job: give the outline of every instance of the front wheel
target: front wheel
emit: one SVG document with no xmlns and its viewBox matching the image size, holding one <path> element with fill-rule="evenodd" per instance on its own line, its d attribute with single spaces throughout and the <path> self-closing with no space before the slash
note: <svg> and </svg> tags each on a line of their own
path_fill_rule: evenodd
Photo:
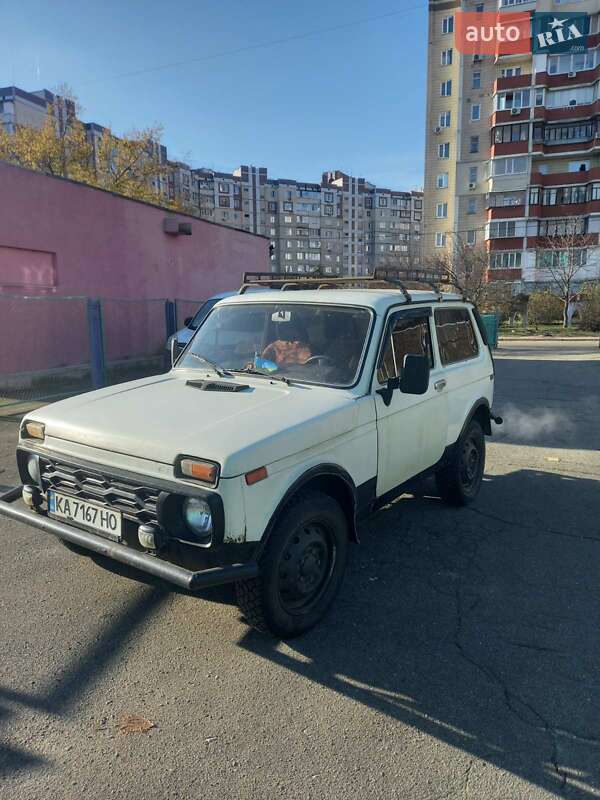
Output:
<svg viewBox="0 0 600 800">
<path fill-rule="evenodd" d="M 456 445 L 448 463 L 440 470 L 436 472 L 436 482 L 438 490 L 443 500 L 452 506 L 463 506 L 473 501 L 478 494 L 481 486 L 485 464 L 485 440 L 482 428 L 478 421 L 472 420 Z"/>
<path fill-rule="evenodd" d="M 260 574 L 258 578 L 236 584 L 238 605 L 247 622 L 260 631 L 267 631 L 278 637 L 286 638 L 298 635 L 310 629 L 322 618 L 338 591 L 344 574 L 348 543 L 348 528 L 346 518 L 338 503 L 329 496 L 317 491 L 308 491 L 298 495 L 284 510 L 269 538 L 260 561 Z"/>
</svg>

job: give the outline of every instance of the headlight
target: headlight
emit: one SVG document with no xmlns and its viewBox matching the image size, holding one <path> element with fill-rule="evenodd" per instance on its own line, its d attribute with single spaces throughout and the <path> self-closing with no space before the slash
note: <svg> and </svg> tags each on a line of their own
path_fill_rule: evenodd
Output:
<svg viewBox="0 0 600 800">
<path fill-rule="evenodd" d="M 213 531 L 213 523 L 211 510 L 209 504 L 200 498 L 190 497 L 185 500 L 183 506 L 183 513 L 184 519 L 188 527 L 203 540 L 202 543 L 210 544 Z"/>
<path fill-rule="evenodd" d="M 27 462 L 27 470 L 30 476 L 34 483 L 39 485 L 40 481 L 40 472 L 39 461 L 37 456 L 32 454 L 33 455 L 29 455 Z"/>
</svg>

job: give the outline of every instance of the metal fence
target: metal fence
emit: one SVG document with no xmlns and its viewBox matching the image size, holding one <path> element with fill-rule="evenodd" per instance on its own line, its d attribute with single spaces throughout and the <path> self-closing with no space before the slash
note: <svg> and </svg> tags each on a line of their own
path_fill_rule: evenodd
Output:
<svg viewBox="0 0 600 800">
<path fill-rule="evenodd" d="M 15 414 L 35 405 L 93 389 L 162 372 L 168 367 L 166 339 L 183 325 L 183 320 L 197 311 L 203 301 L 152 299 L 139 300 L 119 299 L 100 299 L 84 297 L 22 296 L 2 294 L 0 298 L 0 415 Z"/>
</svg>

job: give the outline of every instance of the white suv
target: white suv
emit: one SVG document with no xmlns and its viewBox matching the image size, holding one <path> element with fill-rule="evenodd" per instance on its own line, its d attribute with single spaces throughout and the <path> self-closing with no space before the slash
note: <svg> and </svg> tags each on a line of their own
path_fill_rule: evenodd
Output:
<svg viewBox="0 0 600 800">
<path fill-rule="evenodd" d="M 169 373 L 95 391 L 55 403 L 33 413 L 22 422 L 17 457 L 23 485 L 3 495 L 0 512 L 60 537 L 72 550 L 100 553 L 192 590 L 234 581 L 240 608 L 249 624 L 283 637 L 305 632 L 319 620 L 340 588 L 349 542 L 358 542 L 359 520 L 403 491 L 410 479 L 433 472 L 442 498 L 456 506 L 472 501 L 480 489 L 485 459 L 484 435 L 491 433 L 494 366 L 481 321 L 474 306 L 457 294 L 417 291 L 371 279 L 288 281 L 275 296 L 252 292 L 224 299 L 213 308 Z M 12 504 L 21 496 L 30 510 Z"/>
</svg>

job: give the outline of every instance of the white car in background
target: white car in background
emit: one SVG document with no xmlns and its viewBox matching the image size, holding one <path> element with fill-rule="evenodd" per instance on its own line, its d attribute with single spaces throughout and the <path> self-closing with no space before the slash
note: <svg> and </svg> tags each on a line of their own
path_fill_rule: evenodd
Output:
<svg viewBox="0 0 600 800">
<path fill-rule="evenodd" d="M 360 520 L 404 491 L 413 478 L 433 474 L 442 498 L 455 506 L 471 502 L 480 490 L 485 460 L 485 435 L 490 435 L 494 389 L 494 365 L 478 312 L 462 295 L 407 289 L 403 284 L 372 279 L 300 279 L 293 283 L 287 278 L 285 291 L 269 294 L 254 292 L 225 297 L 209 312 L 184 351 L 176 356 L 171 372 L 67 399 L 32 412 L 21 424 L 17 456 L 22 485 L 9 492 L 0 500 L 0 513 L 57 536 L 81 552 L 100 553 L 192 590 L 234 581 L 240 608 L 248 623 L 280 637 L 294 636 L 312 627 L 328 609 L 342 582 L 349 543 L 358 542 Z M 22 496 L 28 510 L 12 504 Z"/>
</svg>

